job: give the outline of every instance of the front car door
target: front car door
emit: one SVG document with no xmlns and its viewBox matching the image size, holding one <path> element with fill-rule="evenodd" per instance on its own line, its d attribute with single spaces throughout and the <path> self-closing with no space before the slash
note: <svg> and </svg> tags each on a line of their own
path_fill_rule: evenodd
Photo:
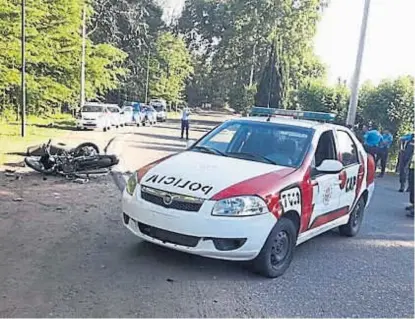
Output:
<svg viewBox="0 0 415 319">
<path fill-rule="evenodd" d="M 315 169 L 320 166 L 323 161 L 327 159 L 336 160 L 337 156 L 336 146 L 334 134 L 332 130 L 328 130 L 323 132 L 320 136 L 314 156 L 314 159 L 312 165 L 312 176 L 311 180 L 313 187 L 313 207 L 311 216 L 308 227 L 309 230 L 316 228 L 344 215 L 344 213 L 341 209 L 340 200 L 339 174 L 322 174 Z"/>
</svg>

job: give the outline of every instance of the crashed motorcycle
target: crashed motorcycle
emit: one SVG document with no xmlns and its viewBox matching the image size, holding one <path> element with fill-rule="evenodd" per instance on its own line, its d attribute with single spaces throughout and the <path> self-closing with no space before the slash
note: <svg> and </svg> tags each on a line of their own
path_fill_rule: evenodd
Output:
<svg viewBox="0 0 415 319">
<path fill-rule="evenodd" d="M 67 149 L 63 147 L 55 146 L 51 146 L 51 139 L 48 143 L 44 144 L 31 152 L 31 156 L 25 157 L 25 164 L 29 167 L 45 175 L 61 175 L 70 178 L 82 177 L 97 174 L 103 174 L 108 173 L 110 168 L 118 164 L 120 160 L 114 155 L 105 155 L 99 154 L 99 147 L 93 143 L 83 143 L 72 149 Z"/>
</svg>

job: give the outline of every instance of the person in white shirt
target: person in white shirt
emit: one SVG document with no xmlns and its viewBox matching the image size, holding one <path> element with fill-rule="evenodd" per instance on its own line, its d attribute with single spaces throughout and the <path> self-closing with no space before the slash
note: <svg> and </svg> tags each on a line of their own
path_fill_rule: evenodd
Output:
<svg viewBox="0 0 415 319">
<path fill-rule="evenodd" d="M 183 139 L 184 132 L 186 129 L 186 138 L 188 141 L 189 137 L 189 122 L 190 110 L 188 107 L 184 107 L 182 111 L 181 118 L 181 139 Z"/>
</svg>

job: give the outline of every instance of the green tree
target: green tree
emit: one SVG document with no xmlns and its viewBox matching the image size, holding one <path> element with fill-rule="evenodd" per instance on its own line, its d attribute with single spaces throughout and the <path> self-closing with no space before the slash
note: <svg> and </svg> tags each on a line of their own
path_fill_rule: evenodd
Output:
<svg viewBox="0 0 415 319">
<path fill-rule="evenodd" d="M 151 67 L 150 71 L 151 77 L 149 86 L 150 96 L 157 98 L 162 98 L 169 102 L 176 103 L 182 100 L 182 94 L 185 88 L 185 84 L 190 75 L 193 71 L 192 61 L 189 53 L 183 40 L 175 36 L 172 33 L 166 32 L 161 34 L 157 40 L 154 53 L 151 58 Z"/>
<path fill-rule="evenodd" d="M 402 134 L 413 129 L 414 107 L 414 77 L 410 76 L 403 76 L 394 80 L 390 79 L 381 81 L 378 86 L 374 86 L 369 83 L 365 84 L 360 91 L 359 110 L 363 116 L 361 120 L 365 124 L 371 122 L 382 129 L 388 129 L 395 134 Z"/>
<path fill-rule="evenodd" d="M 112 91 L 107 95 L 107 99 L 113 102 L 119 102 L 118 99 L 137 100 L 144 101 L 146 84 L 147 60 L 148 53 L 155 50 L 154 45 L 160 31 L 164 30 L 166 26 L 162 20 L 162 9 L 154 0 L 91 0 L 94 9 L 96 13 L 92 18 L 91 24 L 88 32 L 94 43 L 109 43 L 127 53 L 127 57 L 123 65 L 128 71 L 123 80 L 121 88 L 122 93 L 120 97 L 118 90 Z"/>
<path fill-rule="evenodd" d="M 335 113 L 337 116 L 337 121 L 343 124 L 346 118 L 348 106 L 350 96 L 350 92 L 344 83 L 337 83 L 336 85 L 332 86 L 327 85 L 325 81 L 320 79 L 309 79 L 301 84 L 299 88 L 291 93 L 290 98 L 290 103 L 289 108 L 310 111 Z"/>
<path fill-rule="evenodd" d="M 319 76 L 324 72 L 324 68 L 312 52 L 312 39 L 316 31 L 316 25 L 321 13 L 321 8 L 325 1 L 314 0 L 304 1 L 282 0 L 278 1 L 244 0 L 215 1 L 209 0 L 187 0 L 182 16 L 179 20 L 177 29 L 183 35 L 190 49 L 200 59 L 201 63 L 210 65 L 211 75 L 215 77 L 215 83 L 221 90 L 222 95 L 216 100 L 221 100 L 235 106 L 239 95 L 245 86 L 249 86 L 255 83 L 259 84 L 258 90 L 257 101 L 261 102 L 268 99 L 270 87 L 273 92 L 271 101 L 276 101 L 288 96 L 290 90 L 297 88 L 307 76 Z M 217 93 L 218 89 L 211 91 Z"/>
<path fill-rule="evenodd" d="M 27 0 L 27 7 L 26 28 L 27 90 L 28 112 L 36 114 L 44 114 L 55 110 L 64 104 L 75 106 L 79 99 L 79 88 L 81 45 L 81 30 L 83 0 Z M 10 100 L 15 103 L 19 101 L 19 84 L 21 62 L 20 43 L 20 0 L 0 0 L 0 87 L 5 93 L 15 95 Z M 97 46 L 88 40 L 86 66 L 88 97 L 92 98 L 116 86 L 123 71 L 119 66 L 124 57 L 123 51 L 111 46 Z"/>
</svg>

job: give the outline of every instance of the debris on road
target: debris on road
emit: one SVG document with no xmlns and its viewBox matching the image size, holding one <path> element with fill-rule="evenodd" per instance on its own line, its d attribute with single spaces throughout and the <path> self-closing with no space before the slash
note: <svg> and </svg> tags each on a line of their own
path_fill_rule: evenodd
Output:
<svg viewBox="0 0 415 319">
<path fill-rule="evenodd" d="M 13 201 L 16 202 L 21 202 L 24 200 L 22 198 L 18 197 L 19 198 L 14 198 Z"/>
<path fill-rule="evenodd" d="M 76 178 L 76 179 L 72 181 L 75 183 L 81 184 L 85 184 L 90 181 L 89 180 L 88 178 Z"/>
<path fill-rule="evenodd" d="M 171 282 L 172 283 L 176 281 L 170 278 L 167 278 L 166 280 L 167 282 Z"/>
</svg>

